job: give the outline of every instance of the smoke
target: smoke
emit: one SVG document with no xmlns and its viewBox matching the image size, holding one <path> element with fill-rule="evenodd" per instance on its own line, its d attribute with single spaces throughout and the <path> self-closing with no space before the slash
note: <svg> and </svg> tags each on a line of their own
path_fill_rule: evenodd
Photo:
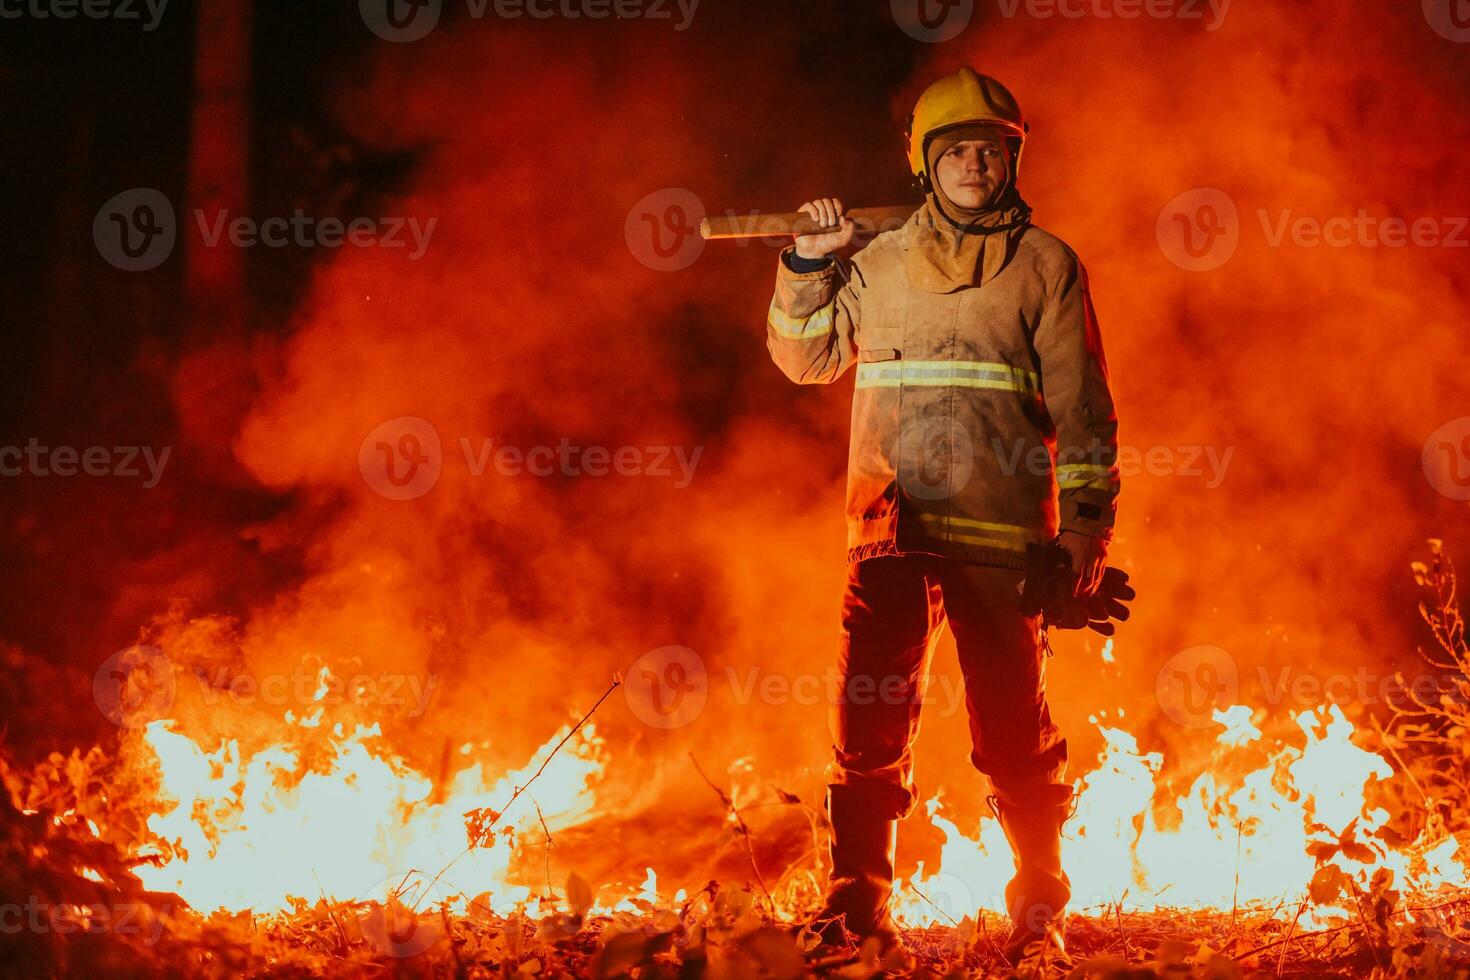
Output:
<svg viewBox="0 0 1470 980">
<path fill-rule="evenodd" d="M 727 666 L 757 664 L 772 672 L 816 671 L 830 659 L 841 574 L 841 408 L 833 398 L 820 458 L 813 459 L 812 425 L 761 402 L 777 391 L 803 413 L 764 356 L 762 316 L 776 252 L 765 246 L 738 276 L 713 252 L 680 273 L 651 269 L 623 234 L 633 204 L 664 187 L 697 188 L 713 202 L 733 199 L 723 146 L 730 132 L 756 132 L 781 83 L 752 77 L 739 94 L 700 72 L 734 54 L 643 32 L 614 58 L 579 35 L 467 23 L 414 46 L 379 46 L 360 78 L 344 79 L 334 101 L 352 135 L 386 151 L 415 151 L 420 165 L 410 191 L 381 208 L 435 229 L 421 259 L 390 249 L 344 249 L 317 275 L 287 342 L 260 357 L 259 393 L 235 439 L 236 456 L 253 477 L 294 502 L 281 517 L 250 530 L 266 552 L 300 549 L 305 578 L 230 630 L 209 622 L 210 642 L 229 636 L 224 648 L 184 657 L 199 664 L 222 657 L 253 676 L 291 674 L 304 659 L 344 675 L 401 675 L 436 682 L 428 711 L 382 713 L 400 748 L 431 771 L 444 745 L 488 742 L 492 761 L 517 765 L 558 726 L 579 717 L 642 654 L 672 645 L 690 648 L 700 660 L 709 704 L 686 728 L 662 729 L 641 719 L 636 698 L 611 697 L 594 719 L 616 759 L 610 794 L 657 795 L 659 778 L 697 783 L 685 751 L 708 747 L 716 773 L 737 755 L 786 743 L 799 731 L 814 765 L 823 762 L 822 707 L 809 705 L 800 724 L 760 722 L 761 710 L 784 716 L 790 706 L 735 704 Z M 384 476 L 384 460 L 407 474 L 410 444 L 438 479 L 400 494 Z M 200 624 L 162 623 L 151 637 L 167 649 L 193 649 Z M 201 713 L 190 723 L 227 731 L 239 725 L 230 715 Z"/>
<path fill-rule="evenodd" d="M 745 684 L 752 675 L 821 676 L 834 661 L 842 567 L 841 505 L 848 388 L 791 390 L 765 360 L 761 322 L 775 265 L 773 248 L 711 248 L 682 271 L 650 269 L 624 237 L 633 204 L 665 187 L 695 191 L 707 206 L 787 207 L 821 192 L 883 199 L 904 185 L 897 129 L 921 86 L 964 60 L 1007 82 L 1033 121 L 1021 182 L 1039 223 L 1074 245 L 1088 267 L 1113 374 L 1125 444 L 1164 463 L 1126 477 L 1114 559 L 1131 571 L 1141 597 L 1116 646 L 1118 667 L 1100 667 L 1097 642 L 1061 637 L 1051 671 L 1057 713 L 1086 769 L 1088 715 L 1116 709 L 1155 719 L 1154 678 L 1176 652 L 1204 643 L 1226 649 L 1239 667 L 1241 699 L 1252 699 L 1257 666 L 1381 670 L 1409 648 L 1410 597 L 1389 587 L 1447 512 L 1418 467 L 1424 438 L 1464 410 L 1463 254 L 1452 249 L 1271 245 L 1257 215 L 1441 217 L 1464 214 L 1463 115 L 1449 80 L 1452 51 L 1410 13 L 1390 14 L 1365 2 L 1352 10 L 1238 5 L 1216 32 L 1174 20 L 984 20 L 897 86 L 839 77 L 792 84 L 805 44 L 799 23 L 771 28 L 752 56 L 712 33 L 626 33 L 624 46 L 593 45 L 591 32 L 461 23 L 414 45 L 380 45 L 334 100 L 343 125 L 369 144 L 418 153 L 417 180 L 387 211 L 438 222 L 422 259 L 387 249 L 345 249 L 318 274 L 287 342 L 258 358 L 260 391 L 234 443 L 240 464 L 294 506 L 251 532 L 265 551 L 300 549 L 306 575 L 301 585 L 254 610 L 231 641 L 252 671 L 283 671 L 311 656 L 343 670 L 431 675 L 441 680 L 429 711 L 391 722 L 403 750 L 429 761 L 443 744 L 487 740 L 501 763 L 515 765 L 647 652 L 676 644 L 697 653 L 708 693 L 704 711 L 675 729 L 650 726 L 619 693 L 596 716 L 611 749 L 610 803 L 633 808 L 702 789 L 684 757 L 691 750 L 716 774 L 744 757 L 757 778 L 814 793 L 827 752 L 823 706 Z M 1211 272 L 1173 264 L 1155 234 L 1162 208 L 1197 187 L 1223 190 L 1239 211 L 1236 252 Z M 979 800 L 961 711 L 926 716 L 919 785 Z M 412 499 L 392 499 L 359 461 L 402 441 L 421 419 L 439 440 L 437 483 Z M 638 449 L 639 475 L 569 473 L 500 472 L 495 450 Z M 673 475 L 648 472 L 661 448 Z M 1155 738 L 1188 738 L 1160 719 Z"/>
<path fill-rule="evenodd" d="M 1466 311 L 1463 142 L 1467 130 L 1452 66 L 1459 51 L 1432 31 L 1417 9 L 1359 3 L 1327 9 L 1307 4 L 1233 6 L 1217 31 L 1179 19 L 998 19 L 918 74 L 927 79 L 965 59 L 1011 85 L 1032 121 L 1022 181 L 1039 223 L 1074 245 L 1089 269 L 1118 399 L 1123 443 L 1132 450 L 1115 550 L 1139 588 L 1138 614 L 1116 643 L 1120 670 L 1108 690 L 1119 706 L 1149 714 L 1157 671 L 1179 652 L 1206 643 L 1227 650 L 1238 669 L 1238 698 L 1268 707 L 1260 678 L 1284 669 L 1317 677 L 1415 667 L 1406 561 L 1421 554 L 1423 538 L 1466 525 L 1462 509 L 1434 491 L 1421 468 L 1421 448 L 1434 429 L 1465 412 L 1463 381 L 1470 362 L 1461 325 Z M 1096 682 L 1060 657 L 1053 675 L 1064 707 L 1099 709 Z M 1230 205 L 1237 215 L 1233 256 L 1226 236 L 1197 272 L 1171 232 L 1182 221 L 1202 251 Z M 1446 242 L 1438 248 L 1406 244 L 1402 229 L 1420 219 Z M 1308 707 L 1287 697 L 1269 705 L 1272 716 Z M 1401 219 L 1397 240 L 1380 222 Z"/>
</svg>

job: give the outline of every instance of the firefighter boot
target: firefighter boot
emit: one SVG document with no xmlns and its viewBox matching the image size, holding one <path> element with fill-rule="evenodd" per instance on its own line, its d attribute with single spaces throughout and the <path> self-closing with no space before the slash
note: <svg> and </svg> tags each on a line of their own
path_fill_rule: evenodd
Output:
<svg viewBox="0 0 1470 980">
<path fill-rule="evenodd" d="M 831 877 L 822 908 L 808 925 L 827 946 L 847 946 L 847 937 L 843 932 L 854 934 L 859 944 L 869 936 L 877 937 L 884 953 L 896 944 L 896 931 L 889 914 L 888 905 L 893 881 L 897 823 L 847 786 L 837 785 L 829 788 L 827 806 L 832 832 L 830 851 Z"/>
<path fill-rule="evenodd" d="M 1005 888 L 1006 906 L 1014 927 L 1003 950 L 1009 963 L 1017 964 L 1028 955 L 1034 955 L 1038 943 L 1058 952 L 1065 952 L 1062 934 L 1065 906 L 1070 897 L 1070 882 L 1061 865 L 1061 829 L 1070 812 L 1069 804 L 1021 807 L 1001 804 L 993 796 L 990 803 L 997 813 L 1015 860 L 1016 874 Z"/>
</svg>

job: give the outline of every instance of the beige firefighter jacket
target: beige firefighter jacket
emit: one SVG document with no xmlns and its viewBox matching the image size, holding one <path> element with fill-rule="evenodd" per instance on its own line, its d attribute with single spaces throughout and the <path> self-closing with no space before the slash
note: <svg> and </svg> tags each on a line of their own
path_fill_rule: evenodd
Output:
<svg viewBox="0 0 1470 980">
<path fill-rule="evenodd" d="M 879 235 L 847 263 L 835 260 L 819 272 L 795 273 L 781 260 L 767 324 L 768 349 L 777 367 L 798 384 L 831 383 L 856 365 L 847 484 L 848 561 L 886 554 L 925 553 L 1014 568 L 1023 567 L 1026 543 L 1050 541 L 1062 528 L 1111 539 L 1118 485 L 1116 420 L 1101 340 L 1082 264 L 1065 243 L 1035 226 L 1027 228 L 1006 268 L 983 285 L 940 295 L 907 286 L 904 249 L 917 246 L 914 216 L 902 228 Z"/>
</svg>

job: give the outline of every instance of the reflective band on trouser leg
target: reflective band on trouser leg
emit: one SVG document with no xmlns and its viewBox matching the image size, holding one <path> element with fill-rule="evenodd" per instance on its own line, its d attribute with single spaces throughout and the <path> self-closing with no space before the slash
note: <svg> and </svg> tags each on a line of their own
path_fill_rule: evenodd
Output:
<svg viewBox="0 0 1470 980">
<path fill-rule="evenodd" d="M 768 323 L 778 335 L 785 338 L 803 340 L 824 335 L 833 329 L 835 305 L 830 304 L 805 317 L 792 317 L 786 313 L 773 301 L 768 314 Z"/>
<path fill-rule="evenodd" d="M 963 361 L 894 361 L 865 363 L 858 366 L 856 387 L 894 387 L 902 385 L 976 387 L 1020 391 L 1039 389 L 1039 377 L 1033 372 L 997 362 Z"/>
<path fill-rule="evenodd" d="M 1115 489 L 1119 484 L 1119 477 L 1116 465 L 1083 464 L 1064 464 L 1056 467 L 1056 475 L 1059 489 L 1087 487 L 1104 491 Z"/>
<path fill-rule="evenodd" d="M 952 540 L 982 546 L 1023 552 L 1028 542 L 1039 542 L 1042 538 L 1037 532 L 1024 526 L 981 521 L 945 515 L 921 513 L 917 515 L 922 525 L 931 533 L 939 533 Z"/>
</svg>

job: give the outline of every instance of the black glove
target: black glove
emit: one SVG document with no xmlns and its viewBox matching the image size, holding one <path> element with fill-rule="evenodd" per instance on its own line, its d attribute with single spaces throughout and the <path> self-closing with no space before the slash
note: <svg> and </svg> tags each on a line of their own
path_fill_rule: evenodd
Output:
<svg viewBox="0 0 1470 980">
<path fill-rule="evenodd" d="M 1104 636 L 1112 636 L 1117 628 L 1111 620 L 1126 621 L 1131 613 L 1125 603 L 1136 597 L 1136 592 L 1128 583 L 1128 573 L 1113 567 L 1106 568 L 1097 591 L 1092 596 L 1081 597 L 1074 595 L 1078 575 L 1071 568 L 1070 556 L 1059 544 L 1046 545 L 1031 544 L 1027 546 L 1025 578 L 1020 599 L 1020 610 L 1027 616 L 1043 615 L 1043 626 L 1065 629 L 1090 628 Z"/>
</svg>

